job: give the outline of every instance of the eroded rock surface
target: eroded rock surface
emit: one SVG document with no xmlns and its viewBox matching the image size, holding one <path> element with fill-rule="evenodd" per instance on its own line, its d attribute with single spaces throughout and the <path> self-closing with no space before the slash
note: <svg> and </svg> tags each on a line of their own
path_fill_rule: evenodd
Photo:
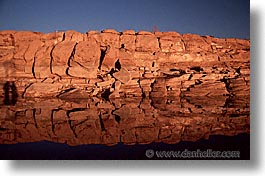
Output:
<svg viewBox="0 0 265 176">
<path fill-rule="evenodd" d="M 0 138 L 2 143 L 30 142 L 44 140 L 60 142 L 66 142 L 71 145 L 94 143 L 113 144 L 120 142 L 129 144 L 138 143 L 147 143 L 155 141 L 174 143 L 181 140 L 195 140 L 213 134 L 233 135 L 242 132 L 249 132 L 250 60 L 250 40 L 223 38 L 215 38 L 211 36 L 201 36 L 193 34 L 180 34 L 176 32 L 157 32 L 153 33 L 145 31 L 136 32 L 131 30 L 120 32 L 109 29 L 101 32 L 95 31 L 90 31 L 84 34 L 75 31 L 55 32 L 47 34 L 27 31 L 0 31 L 0 102 L 1 119 Z M 14 88 L 5 88 L 10 83 Z"/>
<path fill-rule="evenodd" d="M 181 96 L 206 96 L 222 95 L 226 96 L 249 95 L 250 41 L 241 39 L 221 39 L 208 36 L 202 36 L 191 34 L 180 34 L 176 32 L 158 32 L 154 33 L 143 31 L 137 32 L 129 30 L 120 33 L 111 29 L 100 32 L 92 31 L 82 34 L 75 31 L 57 32 L 46 34 L 27 31 L 1 31 L 0 34 L 0 69 L 1 85 L 8 80 L 14 80 L 17 87 L 19 96 L 30 97 L 46 97 L 59 95 L 61 92 L 70 88 L 78 88 L 85 91 L 92 96 L 101 97 L 102 93 L 109 89 L 111 94 L 115 83 L 111 85 L 107 85 L 100 83 L 106 81 L 105 77 L 109 76 L 122 83 L 119 92 L 120 96 L 132 97 L 145 95 L 146 96 Z M 50 94 L 46 86 L 58 87 L 57 92 Z M 47 79 L 53 79 L 53 81 L 45 84 L 40 84 Z M 55 86 L 46 84 L 56 84 Z"/>
</svg>

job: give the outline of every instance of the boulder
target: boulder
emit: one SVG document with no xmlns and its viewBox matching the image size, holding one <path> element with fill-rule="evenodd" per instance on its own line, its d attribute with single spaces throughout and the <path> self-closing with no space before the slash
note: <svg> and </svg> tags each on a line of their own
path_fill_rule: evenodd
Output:
<svg viewBox="0 0 265 176">
<path fill-rule="evenodd" d="M 74 64 L 74 66 L 72 61 L 72 64 L 73 66 L 67 68 L 66 72 L 67 74 L 68 75 L 72 77 L 81 78 L 96 78 L 97 76 L 97 70 L 93 68 L 86 68 L 77 64 Z"/>
<path fill-rule="evenodd" d="M 135 43 L 136 37 L 137 36 L 130 34 L 132 33 L 127 32 L 125 33 L 123 33 L 120 37 L 120 48 L 123 48 L 130 51 L 135 51 L 136 47 Z"/>
<path fill-rule="evenodd" d="M 184 43 L 183 43 L 181 35 L 177 33 L 173 33 L 166 32 L 161 35 L 159 40 L 160 44 L 161 51 L 164 52 L 183 52 L 185 49 Z"/>
<path fill-rule="evenodd" d="M 72 41 L 64 41 L 62 42 L 57 44 L 54 48 L 52 52 L 52 73 L 54 73 L 62 76 L 66 75 L 66 70 L 68 66 L 68 62 L 76 44 L 76 42 Z"/>
<path fill-rule="evenodd" d="M 119 57 L 119 49 L 111 47 L 109 47 L 109 50 L 108 48 L 106 52 L 105 50 L 105 54 L 104 58 L 102 55 L 102 60 L 103 58 L 101 65 L 101 70 L 109 72 L 112 68 L 115 68 L 115 64 Z"/>
<path fill-rule="evenodd" d="M 108 32 L 104 32 L 100 34 L 100 41 L 101 46 L 109 46 L 115 48 L 119 48 L 120 45 L 119 42 L 120 44 L 119 40 L 120 36 L 119 33 Z"/>
<path fill-rule="evenodd" d="M 91 72 L 91 76 L 89 77 L 96 77 L 96 73 L 99 65 L 100 60 L 100 56 L 101 52 L 100 51 L 100 47 L 96 40 L 92 38 L 88 39 L 90 40 L 79 42 L 76 46 L 74 57 L 71 61 L 70 59 L 70 66 L 72 66 L 74 65 L 73 61 L 86 69 L 90 72 Z"/>
<path fill-rule="evenodd" d="M 33 83 L 33 84 L 29 86 L 26 90 L 24 94 L 24 97 L 53 97 L 57 95 L 62 89 L 63 88 L 63 84 L 57 83 L 52 83 L 54 84 L 48 83 Z"/>
<path fill-rule="evenodd" d="M 127 69 L 122 67 L 119 72 L 116 72 L 112 75 L 118 80 L 122 82 L 120 83 L 124 83 L 124 84 L 129 82 L 131 80 L 131 76 Z"/>
<path fill-rule="evenodd" d="M 30 41 L 28 48 L 24 54 L 24 58 L 26 62 L 25 67 L 25 73 L 31 73 L 33 76 L 32 69 L 32 68 L 34 60 L 35 55 L 39 48 L 41 48 L 43 46 L 43 42 L 42 42 L 39 40 L 35 40 L 31 42 Z"/>
<path fill-rule="evenodd" d="M 120 33 L 113 29 L 106 29 L 101 31 L 103 32 L 101 33 L 110 33 L 119 35 Z"/>
<path fill-rule="evenodd" d="M 66 31 L 64 35 L 65 35 L 65 37 L 64 41 L 68 41 L 79 42 L 84 41 L 85 36 L 84 35 L 84 34 L 78 32 L 73 30 L 70 30 Z"/>
<path fill-rule="evenodd" d="M 137 35 L 136 38 L 136 51 L 151 52 L 156 52 L 160 50 L 158 41 L 157 37 L 154 34 L 150 33 L 152 34 L 144 35 Z"/>
<path fill-rule="evenodd" d="M 51 58 L 51 52 L 54 46 L 44 45 L 36 52 L 34 63 L 34 76 L 37 78 L 45 78 L 50 76 L 51 72 L 50 68 Z"/>
<path fill-rule="evenodd" d="M 133 30 L 125 30 L 121 33 L 124 35 L 135 35 L 137 33 Z"/>
<path fill-rule="evenodd" d="M 186 50 L 190 52 L 195 53 L 206 51 L 208 52 L 212 51 L 212 49 L 210 43 L 207 43 L 205 39 L 203 39 L 205 38 L 196 34 L 183 34 L 183 39 L 185 44 Z"/>
</svg>

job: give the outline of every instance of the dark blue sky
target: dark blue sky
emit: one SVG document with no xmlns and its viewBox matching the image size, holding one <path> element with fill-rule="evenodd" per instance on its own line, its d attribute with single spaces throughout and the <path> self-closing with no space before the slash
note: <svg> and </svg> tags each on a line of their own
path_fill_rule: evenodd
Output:
<svg viewBox="0 0 265 176">
<path fill-rule="evenodd" d="M 109 28 L 113 28 L 118 31 L 122 31 L 127 29 L 152 31 L 155 25 L 161 31 L 176 31 L 180 33 L 194 33 L 202 35 L 212 35 L 216 37 L 225 37 L 250 38 L 250 28 L 249 30 L 250 21 L 249 0 L 22 0 L 0 0 L 0 30 L 5 30 L 9 29 L 16 30 L 28 30 L 45 32 L 45 33 L 57 30 L 66 30 L 73 29 L 81 32 L 85 32 L 89 30 L 100 30 Z"/>
</svg>

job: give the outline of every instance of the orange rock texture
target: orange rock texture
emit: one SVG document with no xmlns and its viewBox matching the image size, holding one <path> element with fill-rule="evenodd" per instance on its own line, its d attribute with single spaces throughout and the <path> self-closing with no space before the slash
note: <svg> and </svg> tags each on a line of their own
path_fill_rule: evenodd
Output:
<svg viewBox="0 0 265 176">
<path fill-rule="evenodd" d="M 153 33 L 145 31 L 136 32 L 132 30 L 118 32 L 112 29 L 100 31 L 90 31 L 84 34 L 74 31 L 62 31 L 45 34 L 37 32 L 23 31 L 0 31 L 0 86 L 4 89 L 0 89 L 0 112 L 1 118 L 0 143 L 28 142 L 46 140 L 66 143 L 73 145 L 94 143 L 113 144 L 120 142 L 129 144 L 138 143 L 148 143 L 156 141 L 174 143 L 183 140 L 196 140 L 214 134 L 222 134 L 233 135 L 243 132 L 249 132 L 250 60 L 250 40 L 226 38 L 215 38 L 211 36 L 201 36 L 193 34 L 180 34 L 176 32 L 157 32 Z M 7 82 L 15 84 L 18 100 L 14 106 L 5 106 L 6 92 L 4 88 Z"/>
</svg>

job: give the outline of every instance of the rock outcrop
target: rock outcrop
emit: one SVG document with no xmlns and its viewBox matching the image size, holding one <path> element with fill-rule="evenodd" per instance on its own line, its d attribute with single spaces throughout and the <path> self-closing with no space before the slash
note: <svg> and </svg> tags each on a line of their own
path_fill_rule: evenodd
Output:
<svg viewBox="0 0 265 176">
<path fill-rule="evenodd" d="M 154 141 L 160 141 L 174 143 L 180 140 L 196 140 L 204 136 L 217 133 L 228 134 L 236 134 L 240 132 L 249 132 L 250 64 L 250 40 L 226 38 L 215 38 L 211 36 L 201 36 L 193 34 L 180 34 L 176 32 L 157 32 L 153 33 L 144 31 L 137 32 L 130 30 L 120 32 L 111 29 L 100 32 L 90 31 L 84 34 L 75 31 L 55 32 L 47 34 L 27 31 L 0 31 L 0 93 L 0 104 L 1 124 L 0 135 L 1 143 L 41 140 L 64 142 L 74 145 L 89 143 L 95 143 L 114 144 L 118 142 L 131 143 L 146 143 Z M 14 85 L 12 89 L 4 85 Z"/>
<path fill-rule="evenodd" d="M 142 31 L 137 33 L 131 30 L 120 33 L 114 30 L 105 30 L 100 33 L 96 31 L 92 31 L 82 34 L 75 31 L 57 32 L 46 34 L 24 31 L 0 31 L 0 75 L 1 85 L 9 80 L 15 81 L 18 91 L 18 95 L 26 97 L 44 97 L 57 96 L 67 89 L 72 88 L 84 90 L 92 96 L 96 96 L 100 97 L 106 89 L 110 89 L 111 95 L 116 80 L 122 83 L 119 90 L 120 95 L 128 97 L 149 96 L 193 96 L 234 95 L 249 95 L 250 40 L 234 39 L 220 39 L 209 36 L 201 36 L 193 34 L 187 34 L 181 35 L 176 32 L 158 32 L 154 33 Z M 115 78 L 115 81 L 108 81 Z M 46 87 L 53 87 L 52 90 Z"/>
</svg>

